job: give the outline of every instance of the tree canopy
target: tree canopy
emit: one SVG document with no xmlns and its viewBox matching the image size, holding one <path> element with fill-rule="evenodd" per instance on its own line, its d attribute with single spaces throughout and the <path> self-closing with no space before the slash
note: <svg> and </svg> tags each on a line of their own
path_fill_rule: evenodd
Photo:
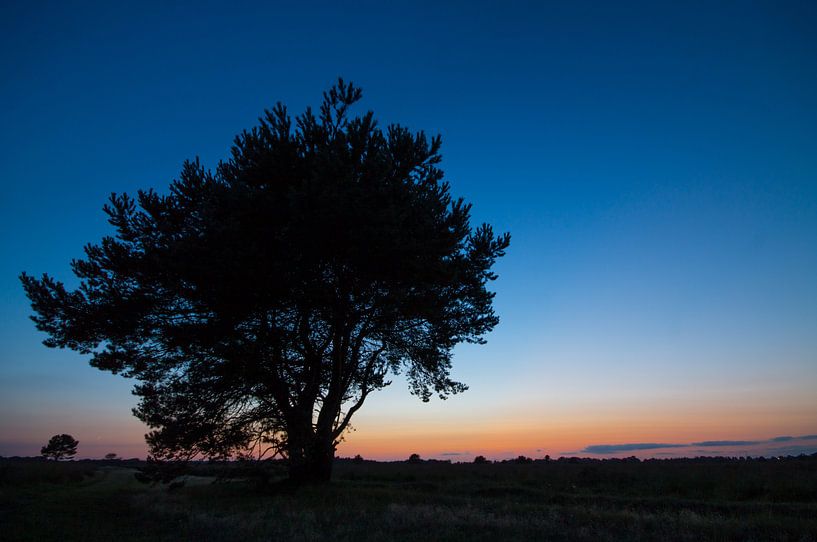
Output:
<svg viewBox="0 0 817 542">
<path fill-rule="evenodd" d="M 441 140 L 394 124 L 381 130 L 371 112 L 352 118 L 348 109 L 362 97 L 358 88 L 341 80 L 324 94 L 319 111 L 310 109 L 293 119 L 281 103 L 265 113 L 257 126 L 236 136 L 230 158 L 210 172 L 196 160 L 187 162 L 165 195 L 152 190 L 112 195 L 104 210 L 116 233 L 85 247 L 85 257 L 70 264 L 81 284 L 72 291 L 50 276 L 20 275 L 39 330 L 47 332 L 46 346 L 69 348 L 90 356 L 92 366 L 139 380 L 133 392 L 141 399 L 134 413 L 152 429 L 146 437 L 153 456 L 160 459 L 221 458 L 249 455 L 258 458 L 280 453 L 289 459 L 293 479 L 328 480 L 334 448 L 369 394 L 389 384 L 388 374 L 404 371 L 412 393 L 425 401 L 467 389 L 450 377 L 453 346 L 462 342 L 480 343 L 498 321 L 487 284 L 497 277 L 490 269 L 509 245 L 509 234 L 495 235 L 490 224 L 470 225 L 470 205 L 452 195 L 439 167 Z"/>
<path fill-rule="evenodd" d="M 54 435 L 45 446 L 41 448 L 41 455 L 47 458 L 58 460 L 76 455 L 79 442 L 70 435 L 66 434 Z"/>
</svg>

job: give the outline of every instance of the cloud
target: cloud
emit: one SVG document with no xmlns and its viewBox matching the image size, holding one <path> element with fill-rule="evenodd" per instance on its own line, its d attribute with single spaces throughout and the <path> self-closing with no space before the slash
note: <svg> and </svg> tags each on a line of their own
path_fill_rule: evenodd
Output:
<svg viewBox="0 0 817 542">
<path fill-rule="evenodd" d="M 780 436 L 764 440 L 715 440 L 696 442 L 686 444 L 652 443 L 599 444 L 589 445 L 577 453 L 604 455 L 638 451 L 654 450 L 666 448 L 684 448 L 699 447 L 705 449 L 691 450 L 696 453 L 703 453 L 707 455 L 725 453 L 711 448 L 725 448 L 762 445 L 764 444 L 787 443 L 794 441 L 811 440 L 817 440 L 817 435 L 804 435 L 802 436 Z M 764 450 L 754 450 L 753 453 L 764 455 L 796 455 L 800 453 L 811 453 L 817 450 L 817 446 L 811 445 L 799 446 L 795 444 L 784 448 L 771 448 Z M 670 452 L 656 453 L 653 455 L 665 455 Z"/>
<path fill-rule="evenodd" d="M 698 442 L 692 443 L 692 446 L 709 447 L 741 446 L 748 446 L 760 444 L 765 441 L 742 441 L 720 440 L 718 441 L 708 441 Z"/>
<path fill-rule="evenodd" d="M 671 448 L 679 448 L 689 446 L 684 444 L 652 443 L 630 443 L 626 444 L 602 445 L 590 445 L 580 451 L 584 453 L 601 454 L 613 454 L 622 452 Z"/>
<path fill-rule="evenodd" d="M 457 456 L 464 455 L 464 453 L 462 452 L 445 452 L 440 455 L 445 456 Z"/>
</svg>

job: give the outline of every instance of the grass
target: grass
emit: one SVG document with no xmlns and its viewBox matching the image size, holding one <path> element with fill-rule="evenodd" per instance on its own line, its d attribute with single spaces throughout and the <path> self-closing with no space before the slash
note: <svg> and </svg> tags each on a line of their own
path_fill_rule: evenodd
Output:
<svg viewBox="0 0 817 542">
<path fill-rule="evenodd" d="M 666 540 L 817 541 L 817 457 L 776 461 L 715 461 L 711 460 L 556 462 L 484 464 L 337 462 L 333 484 L 293 489 L 281 484 L 262 488 L 242 480 L 219 482 L 213 477 L 191 475 L 183 487 L 174 491 L 140 484 L 134 478 L 135 469 L 104 462 L 54 463 L 0 460 L 0 539 L 9 541 L 182 540 L 212 541 L 249 540 L 495 541 L 499 540 L 608 541 Z"/>
</svg>

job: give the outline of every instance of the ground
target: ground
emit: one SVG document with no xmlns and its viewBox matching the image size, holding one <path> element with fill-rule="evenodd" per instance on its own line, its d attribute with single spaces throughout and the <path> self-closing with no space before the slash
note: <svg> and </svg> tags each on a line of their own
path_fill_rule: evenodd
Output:
<svg viewBox="0 0 817 542">
<path fill-rule="evenodd" d="M 595 461 L 564 460 L 551 462 L 484 464 L 337 462 L 333 484 L 298 488 L 275 483 L 264 486 L 244 480 L 217 481 L 203 465 L 177 489 L 146 485 L 135 481 L 133 464 L 118 462 L 52 462 L 0 459 L 0 539 L 10 541 L 105 541 L 189 540 L 202 541 L 311 540 L 436 541 L 561 540 L 614 541 L 663 540 L 817 541 L 817 456 L 776 460 Z"/>
</svg>

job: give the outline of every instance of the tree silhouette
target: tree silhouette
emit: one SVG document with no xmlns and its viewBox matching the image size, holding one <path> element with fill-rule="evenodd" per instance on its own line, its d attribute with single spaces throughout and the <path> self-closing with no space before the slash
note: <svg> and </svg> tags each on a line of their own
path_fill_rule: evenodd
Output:
<svg viewBox="0 0 817 542">
<path fill-rule="evenodd" d="M 57 461 L 65 457 L 73 457 L 77 452 L 77 447 L 79 442 L 70 435 L 66 434 L 61 434 L 59 435 L 54 435 L 45 446 L 41 448 L 41 455 L 47 458 L 51 458 Z"/>
<path fill-rule="evenodd" d="M 73 292 L 47 274 L 38 279 L 23 273 L 20 278 L 32 304 L 38 329 L 47 333 L 46 346 L 70 348 L 90 356 L 92 366 L 139 380 L 134 391 L 141 399 L 134 413 L 152 429 L 146 437 L 153 456 L 158 459 L 221 458 L 243 455 L 261 458 L 277 453 L 288 457 L 293 480 L 329 480 L 335 447 L 369 394 L 389 384 L 387 375 L 404 371 L 412 393 L 425 400 L 466 390 L 466 386 L 449 378 L 453 346 L 461 342 L 479 343 L 498 322 L 486 284 L 497 277 L 490 269 L 509 245 L 509 234 L 495 236 L 489 224 L 471 228 L 470 205 L 452 197 L 439 167 L 441 140 L 394 124 L 381 131 L 371 112 L 350 119 L 349 108 L 362 97 L 359 89 L 341 80 L 327 92 L 317 113 L 309 109 L 293 120 L 281 103 L 261 117 L 259 126 L 236 137 L 230 158 L 211 173 L 197 161 L 187 162 L 165 196 L 148 189 L 135 197 L 113 194 L 104 209 L 117 233 L 85 248 L 85 258 L 71 262 L 81 285 Z"/>
</svg>

